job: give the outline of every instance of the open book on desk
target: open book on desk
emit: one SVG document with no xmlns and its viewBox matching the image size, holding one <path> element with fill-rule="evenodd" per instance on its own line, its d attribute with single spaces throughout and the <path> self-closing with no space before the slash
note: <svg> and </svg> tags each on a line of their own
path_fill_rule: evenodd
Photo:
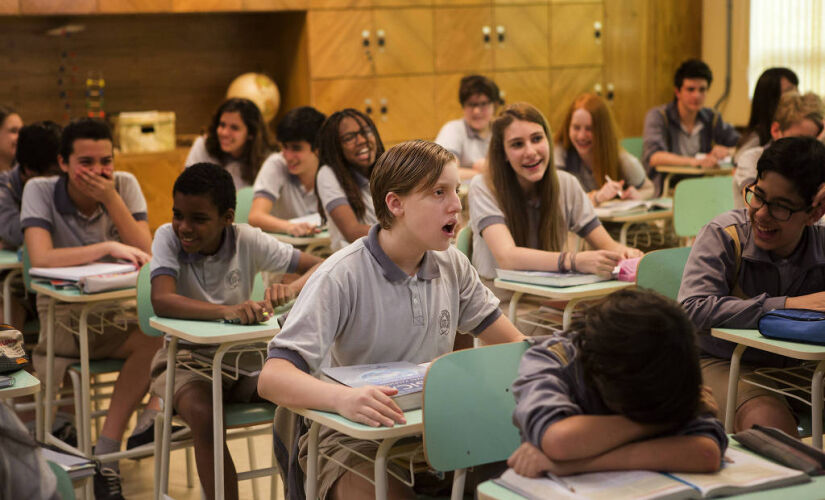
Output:
<svg viewBox="0 0 825 500">
<path fill-rule="evenodd" d="M 314 226 L 319 227 L 321 226 L 321 217 L 319 213 L 312 213 L 306 215 L 290 219 L 289 218 L 289 222 L 294 223 L 308 223 Z"/>
<path fill-rule="evenodd" d="M 510 281 L 525 283 L 544 286 L 559 287 L 566 287 L 596 283 L 603 281 L 607 281 L 614 278 L 603 277 L 593 274 L 576 273 L 572 272 L 526 271 L 521 271 L 500 269 L 496 269 L 497 278 Z"/>
<path fill-rule="evenodd" d="M 94 262 L 86 265 L 65 267 L 34 267 L 30 268 L 29 272 L 31 276 L 36 277 L 77 282 L 83 278 L 99 275 L 107 275 L 131 272 L 135 270 L 135 265 L 130 263 Z"/>
<path fill-rule="evenodd" d="M 627 200 L 606 202 L 595 208 L 594 211 L 598 217 L 604 217 L 628 215 L 638 213 L 654 210 L 671 210 L 673 207 L 673 198 L 658 198 L 649 200 Z"/>
<path fill-rule="evenodd" d="M 417 365 L 410 362 L 390 362 L 386 363 L 332 367 L 322 368 L 322 380 L 337 382 L 352 387 L 360 387 L 368 385 L 380 385 L 392 387 L 399 391 L 393 398 L 402 411 L 418 409 L 422 406 L 422 393 L 425 374 L 429 363 Z"/>
<path fill-rule="evenodd" d="M 674 500 L 707 498 L 776 488 L 811 481 L 805 473 L 779 465 L 753 454 L 729 448 L 726 453 L 726 460 L 721 471 L 709 474 L 677 473 L 662 473 L 650 471 L 625 471 L 586 473 L 562 478 L 564 485 L 550 478 L 533 479 L 518 475 L 510 468 L 494 482 L 531 500 L 543 500 L 548 498 L 579 499 L 583 498 L 612 500 L 661 499 Z"/>
</svg>

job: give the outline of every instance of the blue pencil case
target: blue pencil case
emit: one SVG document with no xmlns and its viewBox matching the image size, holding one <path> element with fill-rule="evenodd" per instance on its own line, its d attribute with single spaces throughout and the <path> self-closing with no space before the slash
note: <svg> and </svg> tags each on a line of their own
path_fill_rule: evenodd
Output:
<svg viewBox="0 0 825 500">
<path fill-rule="evenodd" d="M 761 334 L 768 338 L 798 342 L 825 345 L 825 312 L 805 309 L 777 309 L 762 315 L 758 322 L 758 329 Z"/>
</svg>

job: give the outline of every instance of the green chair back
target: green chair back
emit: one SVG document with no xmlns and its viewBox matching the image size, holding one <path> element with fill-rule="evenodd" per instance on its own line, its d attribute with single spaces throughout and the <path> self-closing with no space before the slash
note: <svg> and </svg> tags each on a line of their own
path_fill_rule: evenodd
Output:
<svg viewBox="0 0 825 500">
<path fill-rule="evenodd" d="M 641 288 L 651 289 L 674 300 L 677 298 L 685 265 L 691 250 L 690 246 L 653 251 L 643 256 L 638 265 L 636 283 Z"/>
<path fill-rule="evenodd" d="M 236 191 L 236 198 L 235 221 L 237 223 L 247 223 L 250 210 L 254 194 L 253 187 L 244 187 Z"/>
<path fill-rule="evenodd" d="M 732 176 L 715 176 L 687 179 L 680 181 L 676 186 L 674 196 L 674 233 L 680 237 L 691 237 L 696 236 L 701 228 L 716 216 L 727 211 L 735 209 L 734 204 L 732 187 Z"/>
<path fill-rule="evenodd" d="M 620 142 L 621 147 L 641 161 L 642 161 L 643 151 L 643 137 L 626 137 L 628 138 L 623 138 Z"/>
<path fill-rule="evenodd" d="M 72 482 L 67 472 L 59 465 L 51 461 L 46 461 L 57 479 L 56 489 L 58 494 L 62 500 L 75 500 L 75 494 Z"/>
<path fill-rule="evenodd" d="M 470 226 L 466 226 L 461 229 L 456 237 L 456 246 L 468 259 L 472 260 L 472 232 Z"/>
<path fill-rule="evenodd" d="M 424 447 L 427 459 L 431 466 L 440 471 L 447 471 L 466 468 L 482 464 L 505 460 L 522 443 L 517 429 L 512 422 L 512 414 L 516 405 L 510 388 L 517 375 L 519 363 L 524 352 L 528 347 L 527 341 L 451 352 L 436 359 L 429 368 L 425 380 L 423 396 Z"/>
</svg>

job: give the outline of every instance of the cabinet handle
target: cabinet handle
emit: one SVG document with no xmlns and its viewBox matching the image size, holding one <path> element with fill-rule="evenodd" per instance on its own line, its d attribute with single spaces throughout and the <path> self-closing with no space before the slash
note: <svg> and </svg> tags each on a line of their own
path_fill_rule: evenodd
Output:
<svg viewBox="0 0 825 500">
<path fill-rule="evenodd" d="M 370 45 L 370 31 L 368 30 L 363 30 L 361 34 L 362 36 L 362 45 L 367 49 Z"/>
<path fill-rule="evenodd" d="M 500 43 L 504 43 L 506 30 L 504 26 L 499 24 L 496 28 L 497 36 L 499 44 Z"/>
<path fill-rule="evenodd" d="M 608 101 L 613 101 L 613 100 L 615 96 L 615 88 L 613 83 L 612 82 L 606 84 L 606 88 L 607 92 L 606 97 Z"/>
<path fill-rule="evenodd" d="M 383 97 L 380 101 L 380 113 L 385 116 L 388 112 L 387 99 Z"/>
<path fill-rule="evenodd" d="M 382 29 L 378 29 L 376 32 L 377 39 L 377 43 L 380 48 L 384 48 L 385 44 L 385 31 Z"/>
<path fill-rule="evenodd" d="M 483 35 L 483 40 L 485 44 L 489 44 L 491 40 L 491 29 L 490 27 L 485 25 L 486 26 L 482 26 L 481 30 Z"/>
<path fill-rule="evenodd" d="M 600 83 L 596 83 L 593 88 L 594 92 L 599 96 L 602 96 L 603 92 L 602 91 L 602 86 Z"/>
<path fill-rule="evenodd" d="M 364 102 L 365 104 L 365 112 L 367 115 L 371 115 L 373 110 L 372 111 L 372 106 L 371 99 L 367 98 Z"/>
<path fill-rule="evenodd" d="M 602 32 L 602 23 L 599 21 L 595 21 L 593 25 L 594 31 L 594 38 L 597 43 L 599 43 L 601 38 Z"/>
</svg>

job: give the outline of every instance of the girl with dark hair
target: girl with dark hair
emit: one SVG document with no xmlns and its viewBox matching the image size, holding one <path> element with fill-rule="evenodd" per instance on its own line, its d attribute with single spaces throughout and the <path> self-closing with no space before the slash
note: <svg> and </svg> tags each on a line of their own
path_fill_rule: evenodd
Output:
<svg viewBox="0 0 825 500">
<path fill-rule="evenodd" d="M 238 189 L 252 185 L 264 161 L 274 149 L 273 142 L 259 109 L 252 101 L 244 98 L 230 98 L 223 102 L 214 115 L 205 136 L 196 139 L 185 162 L 186 166 L 204 162 L 221 165 L 232 175 L 235 188 Z"/>
<path fill-rule="evenodd" d="M 19 131 L 23 124 L 21 117 L 11 107 L 0 105 L 0 172 L 6 171 L 11 169 L 15 163 L 15 157 Z"/>
<path fill-rule="evenodd" d="M 334 113 L 326 119 L 318 134 L 317 145 L 320 167 L 316 178 L 315 189 L 318 200 L 318 210 L 324 221 L 328 222 L 332 251 L 338 250 L 368 233 L 370 226 L 378 222 L 370 193 L 369 179 L 376 160 L 384 151 L 384 147 L 374 123 L 368 116 L 355 109 L 350 108 Z"/>
<path fill-rule="evenodd" d="M 735 164 L 739 158 L 741 153 L 754 147 L 763 146 L 771 140 L 771 126 L 781 95 L 789 91 L 796 90 L 798 85 L 798 77 L 791 69 L 783 67 L 774 67 L 766 70 L 762 73 L 757 81 L 752 99 L 750 116 L 748 124 L 737 145 L 737 150 L 733 160 Z"/>
<path fill-rule="evenodd" d="M 470 223 L 473 233 L 473 263 L 483 278 L 494 279 L 496 268 L 523 270 L 556 271 L 573 271 L 609 275 L 620 259 L 639 256 L 641 252 L 618 243 L 611 238 L 596 216 L 592 206 L 576 178 L 567 172 L 556 171 L 549 143 L 550 132 L 545 119 L 537 109 L 526 103 L 517 103 L 506 107 L 493 123 L 487 172 L 474 178 L 469 189 Z M 568 232 L 578 233 L 594 250 L 577 253 L 566 251 Z"/>
</svg>

